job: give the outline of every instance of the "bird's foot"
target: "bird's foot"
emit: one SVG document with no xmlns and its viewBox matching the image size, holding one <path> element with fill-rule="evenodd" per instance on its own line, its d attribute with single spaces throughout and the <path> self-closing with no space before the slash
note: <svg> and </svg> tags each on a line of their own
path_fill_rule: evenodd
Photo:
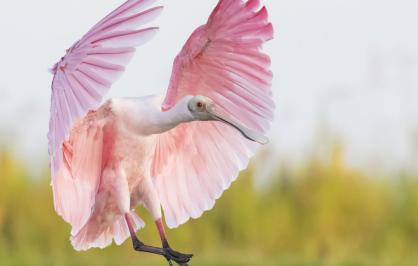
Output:
<svg viewBox="0 0 418 266">
<path fill-rule="evenodd" d="M 134 238 L 133 241 L 133 247 L 136 251 L 140 251 L 145 252 L 161 255 L 165 257 L 169 263 L 170 266 L 172 266 L 172 261 L 176 262 L 178 265 L 183 266 L 188 266 L 187 261 L 188 263 L 193 255 L 194 254 L 185 254 L 172 250 L 169 246 L 162 248 L 150 246 L 146 245 L 140 241 L 136 238 Z"/>
<path fill-rule="evenodd" d="M 181 266 L 188 266 L 187 262 L 189 262 L 193 255 L 194 254 L 184 254 L 173 250 L 169 247 L 165 247 L 167 248 L 163 248 L 164 252 L 164 256 L 167 260 L 168 261 L 170 266 L 172 265 L 171 261 L 173 261 L 180 265 Z"/>
</svg>

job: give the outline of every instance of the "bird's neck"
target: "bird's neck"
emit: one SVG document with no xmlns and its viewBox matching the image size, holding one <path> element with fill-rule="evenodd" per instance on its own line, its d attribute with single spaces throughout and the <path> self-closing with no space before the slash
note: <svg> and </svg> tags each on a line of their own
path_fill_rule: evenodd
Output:
<svg viewBox="0 0 418 266">
<path fill-rule="evenodd" d="M 194 119 L 189 110 L 187 106 L 188 99 L 184 98 L 178 102 L 174 107 L 166 111 L 162 111 L 161 109 L 152 116 L 150 118 L 150 124 L 154 134 L 158 134 L 163 133 L 172 129 L 179 125 L 179 124 L 193 121 Z"/>
<path fill-rule="evenodd" d="M 113 104 L 114 110 L 125 126 L 130 131 L 135 134 L 142 135 L 149 135 L 160 134 L 170 130 L 182 123 L 193 121 L 194 119 L 187 107 L 188 98 L 186 97 L 182 99 L 172 108 L 166 111 L 161 110 L 161 104 L 158 100 L 147 97 L 142 98 L 128 99 L 117 99 L 113 100 Z"/>
</svg>

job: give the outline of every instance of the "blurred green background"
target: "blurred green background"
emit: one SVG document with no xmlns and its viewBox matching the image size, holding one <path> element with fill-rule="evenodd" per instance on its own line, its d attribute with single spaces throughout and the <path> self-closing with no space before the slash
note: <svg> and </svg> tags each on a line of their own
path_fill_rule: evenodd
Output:
<svg viewBox="0 0 418 266">
<path fill-rule="evenodd" d="M 339 265 L 343 266 L 358 265 L 418 265 L 418 174 L 407 171 L 396 174 L 375 176 L 362 174 L 344 164 L 343 151 L 341 145 L 334 145 L 328 155 L 319 160 L 316 155 L 297 167 L 279 167 L 279 171 L 272 173 L 271 180 L 267 185 L 259 185 L 252 167 L 242 173 L 239 178 L 217 203 L 212 211 L 205 213 L 200 219 L 191 221 L 177 229 L 168 230 L 169 239 L 175 249 L 196 254 L 190 265 Z M 153 255 L 138 253 L 132 250 L 130 241 L 126 241 L 120 248 L 114 245 L 103 250 L 95 249 L 85 252 L 74 252 L 69 241 L 70 227 L 54 212 L 48 171 L 35 177 L 28 173 L 28 168 L 10 152 L 3 150 L 0 154 L 1 185 L 0 190 L 0 265 L 166 265 L 164 259 Z M 158 234 L 148 214 L 142 209 L 138 209 L 139 214 L 146 219 L 147 226 L 137 234 L 144 242 L 159 246 Z"/>
</svg>

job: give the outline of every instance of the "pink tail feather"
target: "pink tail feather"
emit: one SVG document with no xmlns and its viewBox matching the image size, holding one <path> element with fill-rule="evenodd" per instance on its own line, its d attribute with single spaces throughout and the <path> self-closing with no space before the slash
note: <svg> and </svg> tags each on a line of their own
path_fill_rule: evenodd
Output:
<svg viewBox="0 0 418 266">
<path fill-rule="evenodd" d="M 92 248 L 104 248 L 112 243 L 113 238 L 117 245 L 121 245 L 130 235 L 128 227 L 126 223 L 124 215 L 121 215 L 114 220 L 113 222 L 109 223 L 100 222 L 94 214 L 86 224 L 78 233 L 71 237 L 71 242 L 75 250 L 79 251 L 83 251 Z M 145 226 L 144 222 L 135 212 L 131 211 L 129 214 L 134 222 L 135 231 L 139 230 Z"/>
</svg>

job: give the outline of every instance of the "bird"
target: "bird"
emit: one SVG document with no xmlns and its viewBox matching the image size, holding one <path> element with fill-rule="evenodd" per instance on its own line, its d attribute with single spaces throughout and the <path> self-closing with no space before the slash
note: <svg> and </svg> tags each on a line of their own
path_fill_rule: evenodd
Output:
<svg viewBox="0 0 418 266">
<path fill-rule="evenodd" d="M 65 54 L 50 70 L 53 74 L 48 139 L 48 150 L 55 212 L 71 225 L 71 244 L 75 250 L 82 251 L 92 248 L 104 248 L 114 241 L 118 246 L 130 237 L 134 250 L 162 255 L 171 264 L 187 265 L 193 255 L 173 250 L 166 236 L 165 227 L 175 228 L 213 208 L 216 201 L 246 167 L 258 148 L 269 141 L 266 135 L 274 118 L 275 103 L 273 99 L 271 59 L 263 50 L 263 45 L 273 38 L 273 25 L 269 22 L 267 8 L 261 5 L 260 0 L 219 0 L 205 24 L 195 29 L 174 60 L 172 73 L 166 93 L 140 97 L 125 97 L 105 99 L 105 95 L 115 81 L 119 78 L 134 55 L 136 48 L 152 39 L 160 28 L 148 25 L 161 14 L 164 8 L 153 0 L 127 0 L 96 24 L 67 50 Z M 162 247 L 146 245 L 135 234 L 146 225 L 134 210 L 140 206 L 144 207 L 154 219 L 161 241 Z"/>
</svg>

